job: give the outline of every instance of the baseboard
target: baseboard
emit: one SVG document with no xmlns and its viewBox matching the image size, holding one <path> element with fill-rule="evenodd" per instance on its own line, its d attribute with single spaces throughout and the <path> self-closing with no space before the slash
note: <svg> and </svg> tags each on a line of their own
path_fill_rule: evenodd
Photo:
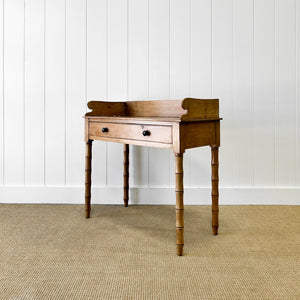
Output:
<svg viewBox="0 0 300 300">
<path fill-rule="evenodd" d="M 34 187 L 6 186 L 0 188 L 0 203 L 22 203 L 67 204 L 84 204 L 84 187 Z M 220 205 L 300 205 L 300 188 L 220 188 L 219 192 L 220 196 Z M 151 205 L 173 205 L 175 202 L 175 194 L 173 188 L 149 188 L 130 188 L 130 204 Z M 123 189 L 119 187 L 112 187 L 108 188 L 102 187 L 96 187 L 92 189 L 92 204 L 123 204 L 122 195 Z M 185 204 L 190 205 L 208 205 L 211 203 L 210 198 L 211 188 L 185 188 L 184 197 Z"/>
</svg>

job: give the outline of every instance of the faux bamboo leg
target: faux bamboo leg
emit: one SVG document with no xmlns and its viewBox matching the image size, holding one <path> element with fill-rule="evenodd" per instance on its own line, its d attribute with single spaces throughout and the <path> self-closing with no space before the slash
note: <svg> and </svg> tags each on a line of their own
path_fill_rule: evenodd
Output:
<svg viewBox="0 0 300 300">
<path fill-rule="evenodd" d="M 218 228 L 219 224 L 218 219 L 219 209 L 218 200 L 219 196 L 218 187 L 219 180 L 218 173 L 218 168 L 219 164 L 218 159 L 218 147 L 212 145 L 211 150 L 211 161 L 212 175 L 211 179 L 212 183 L 212 226 L 213 234 L 216 235 L 218 234 Z"/>
<path fill-rule="evenodd" d="M 181 256 L 183 255 L 184 237 L 184 213 L 183 192 L 183 154 L 181 153 L 175 153 L 175 174 L 176 186 L 175 190 L 176 194 L 176 239 L 177 251 L 177 255 Z"/>
<path fill-rule="evenodd" d="M 89 218 L 90 216 L 90 212 L 91 208 L 90 204 L 91 194 L 91 169 L 92 153 L 92 144 L 93 140 L 90 140 L 86 141 L 86 148 L 85 165 L 86 163 L 85 170 L 85 214 L 86 218 Z"/>
<path fill-rule="evenodd" d="M 126 207 L 128 206 L 129 192 L 129 146 L 128 144 L 124 144 L 124 149 L 123 174 L 123 190 L 124 198 L 123 196 L 124 202 L 124 206 Z"/>
</svg>

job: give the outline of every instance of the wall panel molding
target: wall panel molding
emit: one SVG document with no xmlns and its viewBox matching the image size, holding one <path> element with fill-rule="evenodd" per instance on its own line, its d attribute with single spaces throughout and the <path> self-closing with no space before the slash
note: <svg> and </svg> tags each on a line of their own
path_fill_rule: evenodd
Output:
<svg viewBox="0 0 300 300">
<path fill-rule="evenodd" d="M 10 187 L 0 187 L 0 203 L 31 203 L 54 204 L 82 204 L 83 208 L 84 198 L 84 187 L 46 187 L 40 186 L 34 187 L 10 186 Z M 300 197 L 300 188 L 263 188 L 220 188 L 220 205 L 298 205 Z M 175 190 L 172 188 L 130 188 L 130 196 L 129 205 L 175 205 Z M 120 187 L 116 188 L 94 187 L 92 190 L 92 204 L 106 204 L 123 205 L 123 188 Z M 211 192 L 210 188 L 185 188 L 184 195 L 186 205 L 211 205 Z M 84 207 L 82 211 L 84 214 Z"/>
</svg>

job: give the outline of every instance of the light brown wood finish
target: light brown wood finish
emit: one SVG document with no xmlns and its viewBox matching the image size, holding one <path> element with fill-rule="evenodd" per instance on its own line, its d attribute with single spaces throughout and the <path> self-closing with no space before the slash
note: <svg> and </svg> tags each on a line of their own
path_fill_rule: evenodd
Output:
<svg viewBox="0 0 300 300">
<path fill-rule="evenodd" d="M 215 130 L 215 126 L 214 121 L 209 121 L 205 122 L 192 122 L 180 123 L 181 144 L 181 148 L 182 150 L 197 147 L 213 144 L 214 142 Z"/>
<path fill-rule="evenodd" d="M 85 167 L 85 214 L 86 218 L 89 218 L 90 217 L 90 213 L 91 207 L 90 208 L 91 192 L 91 172 L 92 166 L 91 168 L 92 152 L 92 144 L 93 140 L 87 140 L 86 143 L 86 148 Z"/>
<path fill-rule="evenodd" d="M 184 211 L 183 192 L 184 194 L 183 187 L 183 154 L 181 153 L 175 153 L 175 178 L 176 208 L 176 237 L 177 255 L 181 256 L 183 255 L 184 237 L 183 232 L 184 234 Z"/>
<path fill-rule="evenodd" d="M 171 125 L 175 122 L 179 123 L 186 122 L 203 122 L 220 120 L 223 118 L 207 118 L 203 119 L 199 118 L 190 119 L 187 121 L 183 120 L 182 121 L 180 117 L 175 117 L 173 116 L 169 117 L 161 116 L 157 117 L 149 116 L 143 116 L 145 117 L 137 116 L 132 117 L 130 116 L 84 116 L 84 118 L 89 119 L 91 123 L 92 122 L 100 122 L 117 123 L 132 124 L 165 125 Z"/>
<path fill-rule="evenodd" d="M 123 170 L 123 194 L 124 206 L 126 207 L 128 206 L 129 194 L 129 146 L 128 144 L 124 144 L 124 149 Z"/>
<path fill-rule="evenodd" d="M 183 120 L 199 119 L 214 118 L 218 118 L 219 114 L 219 108 L 218 99 L 202 99 L 186 98 L 183 100 L 173 100 L 139 101 L 127 101 L 125 111 L 127 116 L 136 117 L 136 116 L 153 117 L 177 117 Z"/>
<path fill-rule="evenodd" d="M 146 141 L 165 143 L 172 144 L 172 127 L 163 125 L 160 126 L 143 124 L 140 125 L 138 124 L 110 123 L 106 122 L 90 122 L 89 127 L 89 132 L 90 136 L 96 137 L 117 138 L 123 138 Z M 150 135 L 144 135 L 144 132 L 148 132 Z M 103 129 L 108 130 L 103 133 Z"/>
<path fill-rule="evenodd" d="M 182 100 L 161 100 L 157 101 L 126 101 L 126 115 L 132 117 L 160 117 L 175 117 L 179 118 L 181 115 L 186 113 L 185 109 L 182 106 Z"/>
<path fill-rule="evenodd" d="M 187 110 L 187 113 L 181 116 L 181 120 L 201 119 L 218 118 L 219 116 L 219 100 L 217 99 L 203 99 L 185 98 L 182 103 L 182 107 Z"/>
<path fill-rule="evenodd" d="M 111 142 L 124 143 L 141 146 L 153 147 L 160 148 L 172 149 L 173 147 L 173 145 L 169 143 L 164 143 L 147 141 L 131 139 L 121 138 L 111 138 L 95 136 L 90 135 L 90 138 L 94 140 L 98 140 Z"/>
<path fill-rule="evenodd" d="M 176 117 L 182 120 L 217 118 L 219 117 L 219 99 L 204 99 L 186 98 L 183 100 L 167 100 L 145 101 L 110 102 L 106 101 L 89 101 L 88 106 L 92 111 L 87 113 L 86 116 L 114 116 L 145 117 Z"/>
<path fill-rule="evenodd" d="M 124 206 L 128 206 L 129 176 L 129 144 L 172 149 L 175 154 L 176 206 L 176 236 L 177 254 L 182 256 L 184 243 L 184 221 L 183 184 L 183 154 L 186 149 L 203 146 L 211 146 L 212 160 L 212 221 L 213 233 L 217 235 L 218 229 L 218 148 L 220 144 L 220 130 L 219 103 L 218 99 L 199 99 L 187 98 L 182 100 L 135 101 L 119 102 L 91 101 L 87 106 L 93 110 L 85 115 L 85 140 L 87 144 L 86 169 L 86 217 L 89 217 L 90 211 L 91 165 L 91 140 L 97 140 L 124 143 Z M 149 132 L 144 135 L 144 131 Z"/>
<path fill-rule="evenodd" d="M 219 224 L 218 218 L 219 210 L 219 206 L 218 202 L 219 198 L 218 183 L 219 182 L 218 169 L 219 164 L 218 157 L 218 147 L 216 146 L 212 146 L 211 149 L 211 169 L 212 193 L 212 226 L 213 234 L 217 236 Z"/>
<path fill-rule="evenodd" d="M 92 109 L 92 111 L 85 114 L 87 115 L 84 116 L 126 116 L 125 111 L 126 103 L 124 102 L 119 102 L 99 101 L 92 101 L 88 102 L 88 108 Z"/>
</svg>

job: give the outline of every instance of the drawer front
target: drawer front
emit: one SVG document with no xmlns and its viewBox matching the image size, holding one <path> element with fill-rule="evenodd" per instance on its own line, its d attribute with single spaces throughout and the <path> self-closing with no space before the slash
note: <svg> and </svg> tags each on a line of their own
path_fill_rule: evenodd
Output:
<svg viewBox="0 0 300 300">
<path fill-rule="evenodd" d="M 89 136 L 92 140 L 93 137 L 115 138 L 122 139 L 130 139 L 135 140 L 156 142 L 163 143 L 172 143 L 172 126 L 157 125 L 125 124 L 115 123 L 93 122 L 89 122 Z"/>
</svg>

